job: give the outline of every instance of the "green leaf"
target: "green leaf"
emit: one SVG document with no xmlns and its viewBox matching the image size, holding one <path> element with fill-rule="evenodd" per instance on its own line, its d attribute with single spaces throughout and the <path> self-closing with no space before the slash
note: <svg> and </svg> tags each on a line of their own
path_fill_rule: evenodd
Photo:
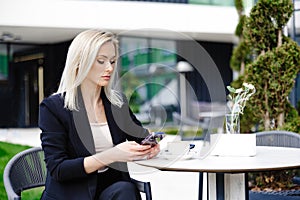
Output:
<svg viewBox="0 0 300 200">
<path fill-rule="evenodd" d="M 230 86 L 227 86 L 227 89 L 230 91 L 228 92 L 235 93 L 236 89 Z"/>
</svg>

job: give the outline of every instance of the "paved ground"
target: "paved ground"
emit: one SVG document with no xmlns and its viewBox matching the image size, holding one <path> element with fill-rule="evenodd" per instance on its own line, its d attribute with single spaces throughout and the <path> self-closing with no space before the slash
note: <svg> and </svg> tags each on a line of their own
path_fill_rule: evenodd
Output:
<svg viewBox="0 0 300 200">
<path fill-rule="evenodd" d="M 3 141 L 18 144 L 33 146 L 40 146 L 40 137 L 39 139 L 40 130 L 37 128 L 9 128 L 7 129 L 0 129 L 0 141 Z"/>
<path fill-rule="evenodd" d="M 198 199 L 198 173 L 184 172 L 164 172 L 149 168 L 143 167 L 132 163 L 128 166 L 131 171 L 131 176 L 137 180 L 146 181 L 150 181 L 152 189 L 153 200 L 164 200 L 168 199 L 179 200 L 194 200 Z M 25 129 L 0 129 L 0 141 L 33 146 L 40 146 L 40 141 L 39 136 L 40 130 L 37 128 L 27 128 Z M 165 141 L 161 144 L 162 148 L 168 140 L 174 140 L 174 137 L 167 137 L 161 142 Z"/>
</svg>

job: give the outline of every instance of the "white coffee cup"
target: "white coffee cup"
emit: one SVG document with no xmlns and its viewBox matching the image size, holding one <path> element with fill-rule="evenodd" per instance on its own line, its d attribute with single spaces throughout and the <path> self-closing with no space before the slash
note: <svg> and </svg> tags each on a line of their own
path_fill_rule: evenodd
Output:
<svg viewBox="0 0 300 200">
<path fill-rule="evenodd" d="M 174 141 L 172 142 L 168 142 L 167 145 L 167 151 L 169 154 L 176 155 L 182 155 L 188 152 L 189 148 L 189 142 L 187 141 Z"/>
</svg>

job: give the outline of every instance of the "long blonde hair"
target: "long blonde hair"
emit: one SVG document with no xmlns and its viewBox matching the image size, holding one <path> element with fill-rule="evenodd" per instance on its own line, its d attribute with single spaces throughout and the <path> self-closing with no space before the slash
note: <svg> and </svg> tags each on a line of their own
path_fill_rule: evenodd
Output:
<svg viewBox="0 0 300 200">
<path fill-rule="evenodd" d="M 78 92 L 77 89 L 86 77 L 92 66 L 96 58 L 97 53 L 103 44 L 109 41 L 113 42 L 116 52 L 116 57 L 118 57 L 118 53 L 119 43 L 114 33 L 91 29 L 93 30 L 87 30 L 82 32 L 75 37 L 70 46 L 68 52 L 65 66 L 57 93 L 65 94 L 65 107 L 71 110 L 78 110 L 77 100 L 76 97 Z M 117 71 L 115 66 L 109 84 L 104 88 L 104 92 L 111 103 L 120 107 L 124 104 L 120 95 L 117 91 L 113 90 L 113 84 L 115 81 L 117 75 Z"/>
</svg>

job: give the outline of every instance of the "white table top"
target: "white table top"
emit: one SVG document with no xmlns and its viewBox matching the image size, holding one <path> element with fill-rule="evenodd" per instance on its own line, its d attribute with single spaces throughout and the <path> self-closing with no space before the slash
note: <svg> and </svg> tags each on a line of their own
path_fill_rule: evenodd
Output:
<svg viewBox="0 0 300 200">
<path fill-rule="evenodd" d="M 156 168 L 161 170 L 174 171 L 204 172 L 212 172 L 210 173 L 221 172 L 225 173 L 228 172 L 234 172 L 238 173 L 243 172 L 266 171 L 272 170 L 300 168 L 300 148 L 267 147 L 256 146 L 256 156 L 250 157 L 226 156 L 208 156 L 203 159 L 190 159 L 186 160 L 178 159 L 167 159 L 158 157 L 153 159 L 147 160 L 135 161 L 135 163 L 145 166 Z"/>
</svg>

